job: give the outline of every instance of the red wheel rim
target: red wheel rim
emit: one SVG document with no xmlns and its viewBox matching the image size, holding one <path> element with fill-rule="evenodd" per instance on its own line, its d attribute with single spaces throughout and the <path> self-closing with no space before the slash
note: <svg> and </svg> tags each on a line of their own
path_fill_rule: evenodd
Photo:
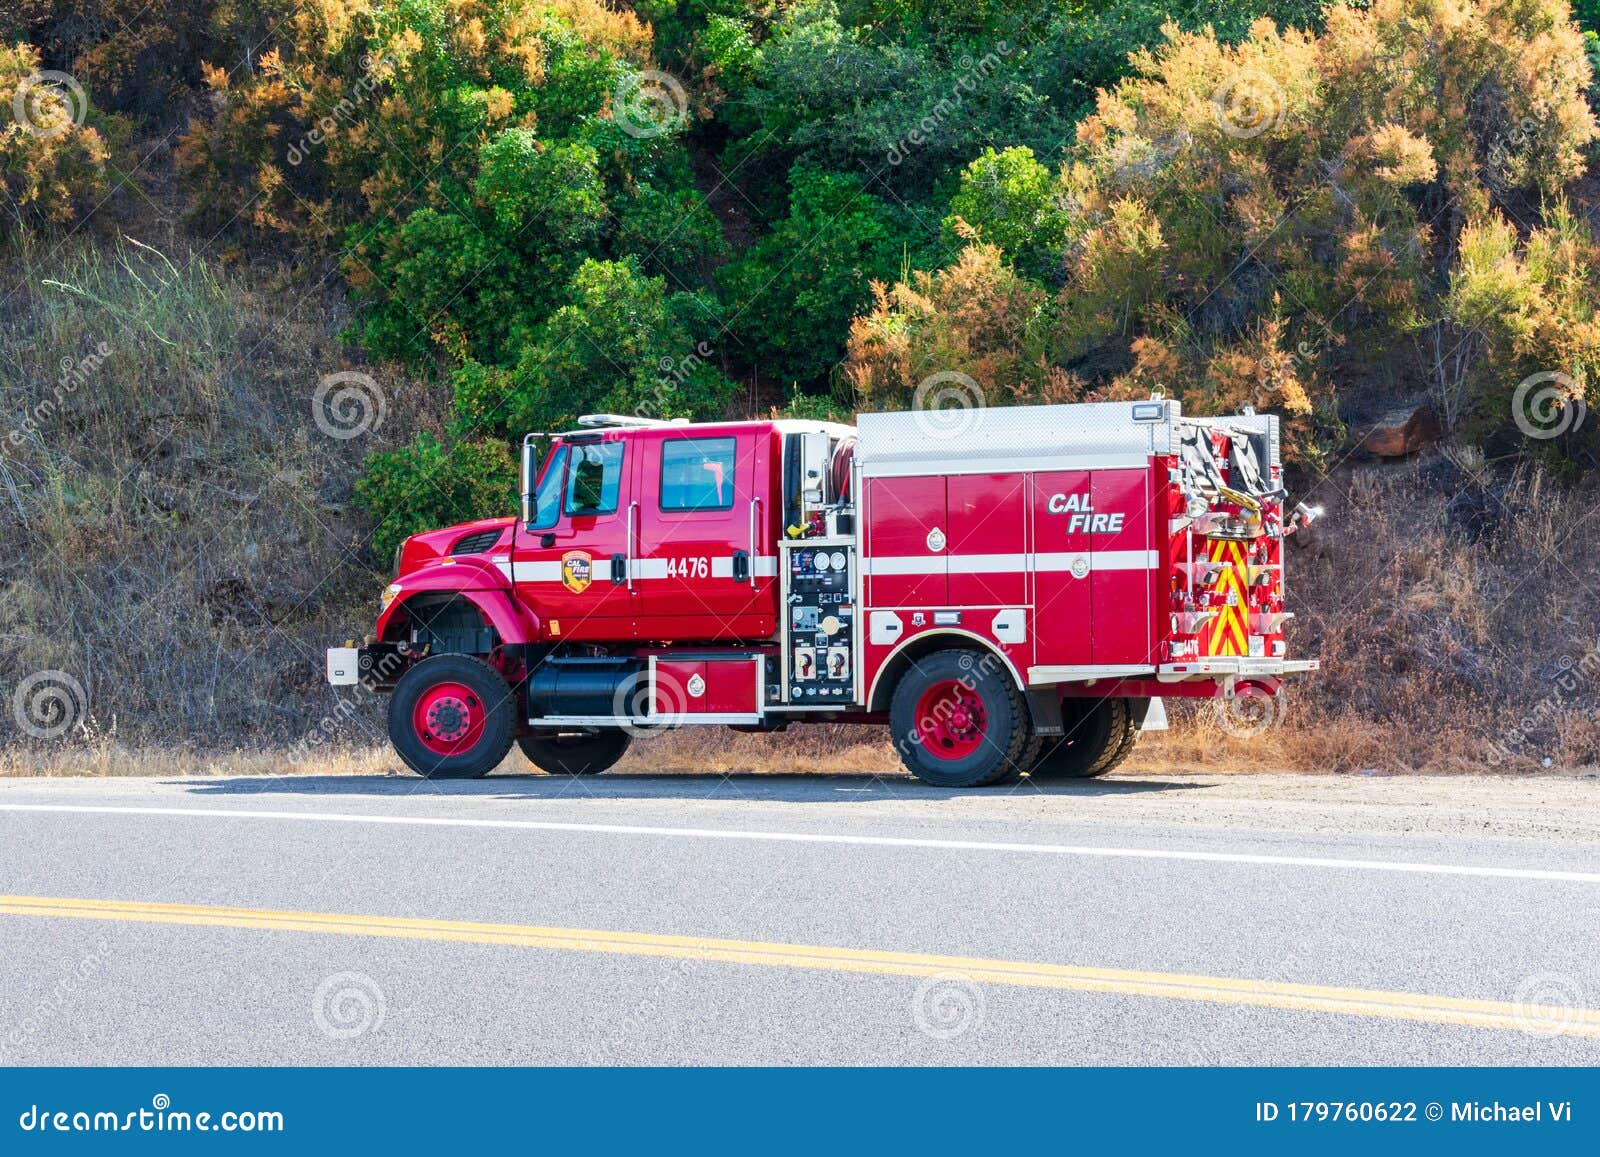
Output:
<svg viewBox="0 0 1600 1157">
<path fill-rule="evenodd" d="M 414 731 L 421 742 L 429 751 L 442 756 L 458 754 L 472 749 L 482 736 L 485 712 L 481 699 L 469 688 L 459 682 L 443 682 L 428 688 L 418 699 L 413 712 Z"/>
<path fill-rule="evenodd" d="M 984 740 L 987 726 L 987 713 L 982 700 L 973 687 L 957 679 L 939 681 L 927 688 L 919 698 L 916 711 L 916 723 L 921 744 L 926 751 L 941 759 L 956 760 L 963 759 L 979 749 Z"/>
</svg>

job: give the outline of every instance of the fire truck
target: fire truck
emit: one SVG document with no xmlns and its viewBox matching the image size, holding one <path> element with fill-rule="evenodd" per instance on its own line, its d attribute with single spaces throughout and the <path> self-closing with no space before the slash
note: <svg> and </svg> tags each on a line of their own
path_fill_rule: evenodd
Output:
<svg viewBox="0 0 1600 1157">
<path fill-rule="evenodd" d="M 1286 505 L 1276 416 L 1186 417 L 1175 399 L 860 415 L 856 426 L 794 419 L 693 424 L 594 414 L 563 434 L 529 434 L 522 445 L 520 514 L 416 534 L 401 544 L 375 629 L 364 643 L 328 650 L 328 681 L 389 693 L 388 732 L 403 762 L 425 777 L 478 777 L 496 768 L 515 742 L 536 767 L 560 775 L 598 774 L 614 764 L 637 736 L 670 727 L 713 725 L 768 732 L 819 721 L 886 724 L 904 766 L 927 784 L 961 788 L 1032 778 L 1100 776 L 1126 759 L 1140 732 L 1166 726 L 1162 698 L 1277 694 L 1281 677 L 1319 664 L 1286 655 L 1284 545 L 1316 512 Z"/>
</svg>

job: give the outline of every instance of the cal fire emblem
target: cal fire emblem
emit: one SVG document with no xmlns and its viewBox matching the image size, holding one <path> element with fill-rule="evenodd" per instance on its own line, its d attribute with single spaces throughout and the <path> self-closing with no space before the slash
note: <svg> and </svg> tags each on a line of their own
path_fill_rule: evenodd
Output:
<svg viewBox="0 0 1600 1157">
<path fill-rule="evenodd" d="M 572 551 L 563 555 L 561 562 L 561 574 L 563 585 L 575 593 L 581 593 L 592 583 L 592 557 L 585 551 Z"/>
<path fill-rule="evenodd" d="M 687 681 L 687 689 L 688 693 L 691 698 L 699 698 L 703 696 L 706 686 L 705 681 L 701 675 L 696 673 Z"/>
</svg>

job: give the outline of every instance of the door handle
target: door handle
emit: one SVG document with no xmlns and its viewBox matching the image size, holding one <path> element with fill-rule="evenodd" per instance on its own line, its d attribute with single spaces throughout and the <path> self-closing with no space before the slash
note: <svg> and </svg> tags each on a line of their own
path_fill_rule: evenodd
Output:
<svg viewBox="0 0 1600 1157">
<path fill-rule="evenodd" d="M 758 498 L 754 498 L 750 506 L 750 548 L 748 554 L 752 558 L 760 554 L 760 533 L 763 523 L 760 516 L 762 512 L 762 501 Z M 747 569 L 750 573 L 749 580 L 754 586 L 753 568 L 747 562 Z M 736 575 L 738 563 L 735 561 Z"/>
<path fill-rule="evenodd" d="M 742 550 L 736 550 L 733 555 L 733 579 L 737 582 L 749 582 L 751 571 L 749 552 Z"/>
<path fill-rule="evenodd" d="M 624 579 L 630 591 L 633 589 L 633 577 L 631 565 L 631 559 L 635 556 L 636 542 L 636 519 L 639 506 L 639 502 L 631 502 L 628 508 L 626 529 L 627 535 L 627 552 L 624 558 Z"/>
<path fill-rule="evenodd" d="M 622 585 L 628 581 L 628 555 L 621 553 L 614 553 L 611 557 L 611 580 L 614 585 Z"/>
</svg>

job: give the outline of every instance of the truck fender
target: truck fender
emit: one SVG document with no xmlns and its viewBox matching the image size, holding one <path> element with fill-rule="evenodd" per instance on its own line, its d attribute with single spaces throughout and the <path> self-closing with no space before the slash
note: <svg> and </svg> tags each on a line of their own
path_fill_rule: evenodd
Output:
<svg viewBox="0 0 1600 1157">
<path fill-rule="evenodd" d="M 954 647 L 982 651 L 1001 662 L 1016 687 L 1026 692 L 1026 685 L 1015 663 L 989 640 L 973 632 L 957 628 L 943 628 L 914 635 L 904 640 L 883 659 L 873 677 L 866 702 L 869 710 L 886 710 L 895 685 L 917 658 L 934 651 Z"/>
<path fill-rule="evenodd" d="M 473 604 L 504 644 L 521 644 L 536 641 L 540 625 L 537 615 L 524 607 L 514 596 L 509 579 L 497 567 L 468 563 L 433 566 L 408 574 L 400 581 L 401 592 L 380 616 L 376 625 L 376 638 L 384 640 L 391 621 L 401 607 L 418 596 L 447 593 Z"/>
</svg>

